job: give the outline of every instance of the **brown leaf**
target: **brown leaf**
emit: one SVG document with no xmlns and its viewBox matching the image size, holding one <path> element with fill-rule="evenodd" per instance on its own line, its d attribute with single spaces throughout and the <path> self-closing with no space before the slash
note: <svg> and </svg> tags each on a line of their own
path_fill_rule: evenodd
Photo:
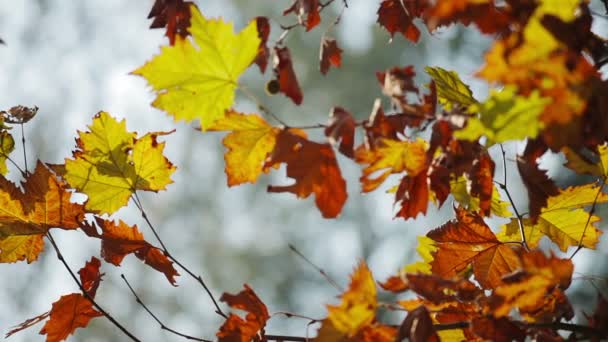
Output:
<svg viewBox="0 0 608 342">
<path fill-rule="evenodd" d="M 354 140 L 356 123 L 351 113 L 340 107 L 335 107 L 331 110 L 329 119 L 324 132 L 326 137 L 328 137 L 330 143 L 334 145 L 340 142 L 339 147 L 339 151 L 346 156 L 350 158 L 354 158 Z"/>
<path fill-rule="evenodd" d="M 293 68 L 291 56 L 288 47 L 275 47 L 274 49 L 275 55 L 273 63 L 273 71 L 279 83 L 279 91 L 283 93 L 292 100 L 295 104 L 299 105 L 302 103 L 303 97 L 298 81 Z"/>
<path fill-rule="evenodd" d="M 7 111 L 0 111 L 0 116 L 3 116 L 4 122 L 14 124 L 19 124 L 26 123 L 32 119 L 37 113 L 39 108 L 37 106 L 29 107 L 19 105 L 11 108 Z"/>
<path fill-rule="evenodd" d="M 416 17 L 420 17 L 425 9 L 429 6 L 428 0 L 411 1 L 393 0 L 385 0 L 381 3 L 377 12 L 378 16 L 377 22 L 387 30 L 391 35 L 392 38 L 395 33 L 400 33 L 406 38 L 415 43 L 419 40 L 420 32 L 418 28 L 414 25 L 413 20 Z"/>
<path fill-rule="evenodd" d="M 46 319 L 50 315 L 50 311 L 49 311 L 42 314 L 32 318 L 28 319 L 25 321 L 13 327 L 5 336 L 5 338 L 7 338 L 16 333 L 29 328 L 30 327 L 37 324 L 42 321 Z"/>
<path fill-rule="evenodd" d="M 519 268 L 520 264 L 519 258 L 511 246 L 500 242 L 478 214 L 469 212 L 461 208 L 456 208 L 456 220 L 449 222 L 427 234 L 434 241 L 438 251 L 433 252 L 433 259 L 431 263 L 432 273 L 445 278 L 456 276 L 470 265 L 472 265 L 475 278 L 483 288 L 494 288 L 501 284 L 503 276 L 512 272 Z"/>
<path fill-rule="evenodd" d="M 589 321 L 589 325 L 597 329 L 603 333 L 603 337 L 608 337 L 608 300 L 602 294 L 598 292 L 598 299 L 597 303 L 596 308 L 592 316 L 585 315 Z"/>
<path fill-rule="evenodd" d="M 90 320 L 96 317 L 103 316 L 102 313 L 93 308 L 92 302 L 79 293 L 75 293 L 63 296 L 53 304 L 50 313 L 50 318 L 39 333 L 47 336 L 46 342 L 57 342 L 65 340 L 70 335 L 78 328 L 83 328 L 87 326 Z"/>
<path fill-rule="evenodd" d="M 409 289 L 409 285 L 405 276 L 400 275 L 392 276 L 383 282 L 377 282 L 384 290 L 390 291 L 394 293 L 398 293 L 406 291 Z"/>
<path fill-rule="evenodd" d="M 473 0 L 462 0 L 458 1 L 437 1 L 434 7 L 430 8 L 425 14 L 427 27 L 430 31 L 434 31 L 438 26 L 449 25 L 455 22 L 459 22 L 467 26 L 473 23 L 477 26 L 482 33 L 490 34 L 503 31 L 508 28 L 511 18 L 505 13 L 503 9 L 498 10 L 492 2 L 485 3 Z"/>
<path fill-rule="evenodd" d="M 309 31 L 319 24 L 321 20 L 320 13 L 320 5 L 319 0 L 295 0 L 291 7 L 290 7 L 283 12 L 283 15 L 286 15 L 290 13 L 294 13 L 298 18 L 299 23 L 305 26 L 307 31 Z"/>
<path fill-rule="evenodd" d="M 395 196 L 395 203 L 400 207 L 396 215 L 405 219 L 414 218 L 420 213 L 425 214 L 428 206 L 429 198 L 429 191 L 426 172 L 421 172 L 416 175 L 408 176 L 403 177 L 397 189 Z"/>
<path fill-rule="evenodd" d="M 299 198 L 305 198 L 314 193 L 317 206 L 325 218 L 333 218 L 339 215 L 347 198 L 346 183 L 341 174 L 334 152 L 330 145 L 312 142 L 301 136 L 295 134 L 288 130 L 283 130 L 277 135 L 275 148 L 266 162 L 265 167 L 272 167 L 282 163 L 287 163 L 287 176 L 295 180 L 295 184 L 283 186 L 274 185 L 268 186 L 268 192 L 292 192 Z"/>
<path fill-rule="evenodd" d="M 341 66 L 341 55 L 343 50 L 339 48 L 335 39 L 324 36 L 321 42 L 320 55 L 320 70 L 323 75 L 327 74 L 329 70 L 330 66 L 339 67 Z"/>
<path fill-rule="evenodd" d="M 408 314 L 399 327 L 397 342 L 407 338 L 410 342 L 438 342 L 439 338 L 435 329 L 431 318 L 428 311 L 423 305 L 414 310 L 408 313 Z"/>
<path fill-rule="evenodd" d="M 184 38 L 190 34 L 188 30 L 190 23 L 191 16 L 190 9 L 191 6 L 196 6 L 193 2 L 180 0 L 156 0 L 148 16 L 148 19 L 154 18 L 150 28 L 162 28 L 166 27 L 166 31 L 165 35 L 169 38 L 171 45 L 174 45 L 176 37 L 178 35 Z"/>
<path fill-rule="evenodd" d="M 474 317 L 471 321 L 471 331 L 482 339 L 500 342 L 525 341 L 526 336 L 526 332 L 507 318 L 503 317 L 502 318 L 484 317 Z"/>
<path fill-rule="evenodd" d="M 260 330 L 264 328 L 266 322 L 270 317 L 266 306 L 249 286 L 245 283 L 244 290 L 235 295 L 225 293 L 221 296 L 220 301 L 225 302 L 232 308 L 243 310 L 247 312 L 245 319 L 235 314 L 231 313 L 220 329 L 216 334 L 219 338 L 219 342 L 232 342 L 236 341 L 247 342 L 254 340 Z"/>
<path fill-rule="evenodd" d="M 261 72 L 264 73 L 266 69 L 270 55 L 269 49 L 267 45 L 267 41 L 270 33 L 270 25 L 267 17 L 259 16 L 255 18 L 258 32 L 258 36 L 261 40 L 260 45 L 258 49 L 258 53 L 254 61 L 258 66 Z"/>
<path fill-rule="evenodd" d="M 484 216 L 489 216 L 491 212 L 491 204 L 494 185 L 493 181 L 495 165 L 494 161 L 491 158 L 488 153 L 483 153 L 478 157 L 473 164 L 471 172 L 471 195 L 479 198 L 480 213 Z"/>
<path fill-rule="evenodd" d="M 517 165 L 523 182 L 527 189 L 529 200 L 529 216 L 533 223 L 536 223 L 542 208 L 546 206 L 548 197 L 559 195 L 559 190 L 552 180 L 548 177 L 545 171 L 540 170 L 537 160 L 540 157 L 547 151 L 547 146 L 538 139 L 528 141 L 527 145 L 522 156 L 518 156 L 517 161 Z"/>
<path fill-rule="evenodd" d="M 436 304 L 446 302 L 458 300 L 461 301 L 473 301 L 478 297 L 483 295 L 483 291 L 473 283 L 467 280 L 452 280 L 439 277 L 435 275 L 419 274 L 407 274 L 407 283 L 410 289 L 426 299 Z"/>
</svg>

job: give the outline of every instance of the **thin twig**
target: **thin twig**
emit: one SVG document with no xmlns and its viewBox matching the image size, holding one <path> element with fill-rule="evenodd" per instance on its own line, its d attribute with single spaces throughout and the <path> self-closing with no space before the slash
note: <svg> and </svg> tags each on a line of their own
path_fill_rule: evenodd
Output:
<svg viewBox="0 0 608 342">
<path fill-rule="evenodd" d="M 137 303 L 143 307 L 145 311 L 147 311 L 150 316 L 159 324 L 162 330 L 165 330 L 179 336 L 189 340 L 201 341 L 206 342 L 211 342 L 211 340 L 204 339 L 195 337 L 181 333 L 177 331 L 166 326 L 143 302 L 126 278 L 124 274 L 121 274 L 121 277 L 124 281 L 135 298 Z"/>
<path fill-rule="evenodd" d="M 305 342 L 309 341 L 309 339 L 305 337 L 294 336 L 276 335 L 266 335 L 263 337 L 265 337 L 267 341 L 288 341 L 301 342 Z"/>
<path fill-rule="evenodd" d="M 286 127 L 290 127 L 271 111 L 249 90 L 246 86 L 239 84 L 238 89 L 240 90 L 248 97 L 254 102 L 255 102 L 259 110 L 266 114 L 268 116 L 272 118 L 282 125 Z"/>
<path fill-rule="evenodd" d="M 569 259 L 572 259 L 583 247 L 583 240 L 585 236 L 586 231 L 595 212 L 597 203 L 599 196 L 602 192 L 604 185 L 605 187 L 606 181 L 606 177 L 602 177 L 602 183 L 597 192 L 592 205 L 589 211 L 588 217 L 584 228 L 581 236 L 579 240 L 577 248 L 570 257 Z"/>
<path fill-rule="evenodd" d="M 500 144 L 500 147 L 503 159 L 503 183 L 496 182 L 501 189 L 505 192 L 514 211 L 517 218 L 519 228 L 521 236 L 522 241 L 522 245 L 526 250 L 530 250 L 529 249 L 527 242 L 523 220 L 523 216 L 521 216 L 509 191 L 507 185 L 507 176 L 506 157 L 506 153 L 502 144 Z"/>
<path fill-rule="evenodd" d="M 26 143 L 25 139 L 24 128 L 24 124 L 22 123 L 20 124 L 21 128 L 21 138 L 23 153 L 24 162 L 25 172 L 26 177 L 29 173 L 28 171 L 27 160 L 26 146 L 25 143 Z"/>
<path fill-rule="evenodd" d="M 144 220 L 153 233 L 160 245 L 165 255 L 174 262 L 200 284 L 204 289 L 209 297 L 212 301 L 215 307 L 215 313 L 226 319 L 229 318 L 221 309 L 218 303 L 208 287 L 200 275 L 194 274 L 190 269 L 185 266 L 169 252 L 166 246 L 158 233 L 149 219 L 141 203 L 141 201 L 137 193 L 138 192 L 134 192 L 134 197 L 132 197 Z"/>
<path fill-rule="evenodd" d="M 48 230 L 46 235 L 54 249 L 56 253 L 58 258 L 62 263 L 80 289 L 84 297 L 90 301 L 96 309 L 100 312 L 112 323 L 118 328 L 133 341 L 141 341 L 131 333 L 98 304 L 90 294 L 85 289 L 70 267 L 67 263 L 54 239 Z"/>
<path fill-rule="evenodd" d="M 340 292 L 344 292 L 344 289 L 334 280 L 321 268 L 315 264 L 311 261 L 294 246 L 292 244 L 288 244 L 289 248 L 306 262 L 314 268 L 336 289 Z"/>
</svg>

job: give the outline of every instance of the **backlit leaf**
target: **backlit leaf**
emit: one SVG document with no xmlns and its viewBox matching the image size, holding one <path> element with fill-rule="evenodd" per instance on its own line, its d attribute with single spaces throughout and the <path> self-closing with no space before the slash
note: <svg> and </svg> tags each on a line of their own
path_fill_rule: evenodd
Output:
<svg viewBox="0 0 608 342">
<path fill-rule="evenodd" d="M 75 293 L 63 296 L 53 304 L 50 313 L 50 318 L 39 333 L 47 336 L 46 342 L 57 342 L 65 340 L 70 335 L 78 328 L 82 328 L 86 327 L 91 319 L 104 315 L 94 308 L 92 302 L 79 293 Z"/>
<path fill-rule="evenodd" d="M 104 213 L 113 213 L 126 204 L 133 193 L 138 190 L 155 191 L 164 190 L 166 186 L 172 182 L 170 177 L 176 168 L 163 156 L 164 144 L 157 142 L 157 136 L 167 134 L 160 132 L 147 134 L 140 138 L 136 139 L 136 134 L 127 131 L 125 121 L 119 122 L 105 112 L 100 112 L 94 118 L 89 132 L 79 132 L 79 138 L 77 142 L 77 149 L 74 153 L 74 159 L 66 159 L 64 177 L 70 185 L 89 197 L 85 207 L 89 210 Z"/>
<path fill-rule="evenodd" d="M 273 152 L 276 142 L 276 138 L 280 129 L 271 126 L 262 118 L 254 114 L 248 115 L 230 111 L 224 117 L 214 122 L 209 128 L 210 131 L 227 131 L 231 132 L 223 139 L 223 144 L 229 149 L 224 157 L 226 165 L 225 170 L 227 176 L 229 186 L 239 185 L 246 182 L 255 183 L 262 172 L 264 163 L 269 153 Z"/>
<path fill-rule="evenodd" d="M 0 131 L 0 175 L 4 176 L 7 174 L 8 170 L 6 163 L 9 155 L 14 149 L 14 140 L 11 134 L 5 131 Z M 0 120 L 0 126 L 3 124 Z"/>
<path fill-rule="evenodd" d="M 174 46 L 161 47 L 161 53 L 132 73 L 145 78 L 157 94 L 152 106 L 168 112 L 177 120 L 191 121 L 199 118 L 203 130 L 207 129 L 215 120 L 224 116 L 224 112 L 233 105 L 238 78 L 254 60 L 258 52 L 260 42 L 255 21 L 251 22 L 244 30 L 237 34 L 233 33 L 232 24 L 218 19 L 206 19 L 195 6 L 190 7 L 191 17 L 189 30 L 193 40 L 177 38 Z"/>
<path fill-rule="evenodd" d="M 439 67 L 425 67 L 425 71 L 429 74 L 434 81 L 437 89 L 437 97 L 446 110 L 451 110 L 452 106 L 456 104 L 466 107 L 477 103 L 468 85 L 464 84 L 456 72 L 443 69 Z"/>
<path fill-rule="evenodd" d="M 541 98 L 536 91 L 527 97 L 516 95 L 514 87 L 506 87 L 500 92 L 494 91 L 487 100 L 482 103 L 473 105 L 469 107 L 469 112 L 478 113 L 479 117 L 473 117 L 469 119 L 465 128 L 454 132 L 454 136 L 459 139 L 470 140 L 476 140 L 483 136 L 487 137 L 486 146 L 489 147 L 497 143 L 501 143 L 511 140 L 522 140 L 528 138 L 535 138 L 542 127 L 542 122 L 539 121 L 539 116 L 543 111 L 545 107 L 551 100 L 547 98 Z"/>
<path fill-rule="evenodd" d="M 273 62 L 273 71 L 279 84 L 279 91 L 283 93 L 292 100 L 295 104 L 300 105 L 303 100 L 303 95 L 296 75 L 294 70 L 290 51 L 288 47 L 274 47 L 275 56 Z"/>
<path fill-rule="evenodd" d="M 192 1 L 174 0 L 156 0 L 148 16 L 148 19 L 154 18 L 153 22 L 151 23 L 150 28 L 166 28 L 165 34 L 169 39 L 171 45 L 174 45 L 178 35 L 183 38 L 187 37 L 189 35 L 188 30 L 190 23 L 191 14 L 190 12 L 191 6 L 195 6 Z"/>
<path fill-rule="evenodd" d="M 32 263 L 38 259 L 39 254 L 43 251 L 44 247 L 43 234 L 39 235 L 15 235 L 0 239 L 0 263 L 11 263 L 23 260 L 27 260 L 28 263 Z"/>
<path fill-rule="evenodd" d="M 235 295 L 224 293 L 220 300 L 227 303 L 231 308 L 243 310 L 247 312 L 245 319 L 233 313 L 231 313 L 217 333 L 220 342 L 248 342 L 253 341 L 258 332 L 263 329 L 267 321 L 270 317 L 266 306 L 249 286 L 245 284 L 244 290 Z"/>
<path fill-rule="evenodd" d="M 470 181 L 464 176 L 462 176 L 450 182 L 451 193 L 456 201 L 461 205 L 471 211 L 479 211 L 480 208 L 479 203 L 479 198 L 471 195 L 469 188 Z M 510 203 L 502 200 L 497 188 L 493 185 L 492 189 L 492 193 L 490 205 L 491 214 L 501 217 L 510 217 L 513 215 L 509 210 Z"/>
<path fill-rule="evenodd" d="M 425 8 L 426 0 L 424 1 L 415 2 L 409 1 L 405 3 L 407 7 L 404 7 L 403 2 L 399 0 L 383 0 L 377 12 L 378 16 L 377 22 L 387 30 L 391 35 L 392 38 L 395 33 L 400 33 L 407 39 L 413 42 L 418 42 L 420 35 L 420 31 L 413 23 L 414 17 L 420 16 Z"/>
<path fill-rule="evenodd" d="M 582 155 L 567 147 L 561 150 L 566 155 L 567 162 L 565 166 L 580 174 L 588 174 L 601 177 L 608 177 L 608 144 L 604 144 L 599 146 L 598 147 L 598 161 L 594 163 L 586 158 Z"/>
<path fill-rule="evenodd" d="M 339 48 L 335 39 L 326 37 L 323 37 L 321 44 L 320 55 L 320 69 L 321 73 L 325 75 L 329 70 L 329 66 L 337 67 L 341 67 L 341 57 L 342 49 Z"/>
</svg>

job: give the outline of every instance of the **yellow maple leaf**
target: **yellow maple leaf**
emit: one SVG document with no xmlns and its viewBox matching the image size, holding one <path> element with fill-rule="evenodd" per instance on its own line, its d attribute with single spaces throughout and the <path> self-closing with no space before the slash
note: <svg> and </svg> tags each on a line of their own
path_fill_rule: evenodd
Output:
<svg viewBox="0 0 608 342">
<path fill-rule="evenodd" d="M 475 197 L 470 194 L 469 181 L 465 176 L 461 176 L 456 179 L 450 181 L 450 185 L 451 193 L 456 201 L 466 208 L 471 211 L 479 211 L 480 207 L 480 201 L 478 197 Z M 511 217 L 512 213 L 509 210 L 509 203 L 505 201 L 501 200 L 500 194 L 495 186 L 493 186 L 491 202 L 491 213 L 500 217 Z"/>
<path fill-rule="evenodd" d="M 363 170 L 363 174 L 361 180 L 363 192 L 369 192 L 377 188 L 391 174 L 396 174 L 406 171 L 410 176 L 414 176 L 425 169 L 427 160 L 426 155 L 426 151 L 428 147 L 428 143 L 421 139 L 414 141 L 402 141 L 387 139 L 378 139 L 377 146 L 373 149 L 369 149 L 364 145 L 359 146 L 355 152 L 355 158 L 358 164 L 368 164 Z"/>
<path fill-rule="evenodd" d="M 583 247 L 594 249 L 602 232 L 594 227 L 594 223 L 601 221 L 599 216 L 591 215 L 582 208 L 592 206 L 594 201 L 598 203 L 608 203 L 608 195 L 599 192 L 600 188 L 593 184 L 589 184 L 581 186 L 574 186 L 563 190 L 556 196 L 549 197 L 546 207 L 542 209 L 536 224 L 532 224 L 530 219 L 523 219 L 524 229 L 529 247 L 536 248 L 541 237 L 546 236 L 554 242 L 565 253 L 570 246 L 578 246 L 581 237 L 585 234 L 581 243 Z M 503 227 L 499 237 L 501 241 L 521 241 L 520 228 L 515 220 Z"/>
<path fill-rule="evenodd" d="M 340 305 L 328 305 L 328 321 L 339 331 L 343 334 L 350 336 L 354 336 L 364 327 L 372 322 L 375 316 L 377 306 L 376 285 L 371 273 L 365 262 L 361 262 L 351 276 L 351 282 L 347 291 L 342 294 Z"/>
<path fill-rule="evenodd" d="M 568 147 L 563 148 L 562 151 L 566 157 L 567 161 L 566 166 L 578 173 L 583 174 L 588 174 L 603 177 L 608 177 L 608 144 L 599 145 L 598 147 L 599 160 L 595 163 L 586 159 L 582 156 L 576 153 L 575 151 Z"/>
<path fill-rule="evenodd" d="M 457 73 L 453 71 L 449 71 L 439 67 L 425 67 L 425 70 L 435 82 L 437 91 L 437 95 L 439 102 L 443 105 L 446 110 L 451 110 L 453 104 L 458 104 L 467 107 L 478 102 L 472 95 L 472 92 L 467 84 L 461 81 L 461 80 Z"/>
<path fill-rule="evenodd" d="M 11 263 L 23 260 L 27 260 L 28 264 L 37 260 L 44 247 L 43 234 L 37 235 L 19 235 L 11 236 L 1 239 L 0 240 L 0 263 Z"/>
<path fill-rule="evenodd" d="M 136 134 L 126 130 L 126 124 L 124 120 L 119 122 L 104 111 L 95 116 L 89 132 L 79 132 L 79 138 L 77 142 L 77 149 L 74 153 L 74 159 L 66 159 L 64 177 L 69 185 L 89 196 L 85 207 L 92 211 L 111 214 L 126 204 L 133 193 L 137 190 L 157 191 L 165 189 L 166 185 L 172 183 L 170 176 L 176 169 L 163 155 L 164 143 L 158 143 L 156 139 L 158 135 L 168 134 L 163 132 L 149 133 L 136 140 Z"/>
<path fill-rule="evenodd" d="M 224 116 L 224 112 L 233 105 L 238 78 L 253 61 L 257 54 L 260 43 L 255 19 L 240 33 L 234 35 L 232 24 L 218 19 L 206 19 L 195 6 L 191 6 L 190 32 L 193 41 L 176 37 L 175 45 L 161 47 L 161 53 L 132 73 L 144 77 L 158 94 L 152 105 L 173 115 L 175 119 L 188 121 L 199 119 L 203 130 L 208 129 L 215 120 Z"/>
<path fill-rule="evenodd" d="M 534 92 L 527 97 L 516 95 L 516 87 L 505 87 L 501 92 L 494 91 L 487 100 L 482 103 L 471 105 L 468 110 L 474 113 L 478 113 L 479 117 L 473 117 L 469 119 L 466 126 L 462 129 L 454 132 L 454 136 L 459 139 L 476 141 L 482 136 L 487 137 L 486 146 L 489 147 L 495 144 L 511 140 L 522 140 L 526 138 L 535 138 L 542 127 L 542 122 L 539 121 L 539 116 L 550 101 L 550 99 L 540 97 L 537 92 Z"/>
<path fill-rule="evenodd" d="M 411 264 L 405 266 L 402 271 L 404 273 L 415 273 L 432 274 L 432 268 L 430 263 L 433 261 L 433 253 L 437 251 L 438 248 L 434 245 L 434 240 L 426 236 L 422 235 L 417 237 L 418 241 L 418 245 L 416 250 L 422 259 L 422 261 L 418 261 Z"/>
<path fill-rule="evenodd" d="M 223 144 L 228 150 L 224 157 L 226 165 L 225 170 L 229 187 L 247 182 L 255 183 L 262 172 L 265 171 L 263 167 L 268 154 L 274 150 L 277 135 L 281 129 L 270 126 L 264 119 L 254 114 L 247 115 L 228 110 L 225 117 L 217 120 L 209 127 L 209 131 L 227 131 L 231 132 L 223 139 Z"/>
</svg>

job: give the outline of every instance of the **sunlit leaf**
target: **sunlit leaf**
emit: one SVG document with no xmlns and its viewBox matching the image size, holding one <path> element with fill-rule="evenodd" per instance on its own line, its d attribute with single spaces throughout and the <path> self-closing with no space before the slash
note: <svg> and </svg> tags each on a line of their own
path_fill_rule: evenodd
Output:
<svg viewBox="0 0 608 342">
<path fill-rule="evenodd" d="M 243 310 L 247 312 L 245 319 L 233 313 L 231 313 L 217 333 L 220 342 L 251 342 L 260 330 L 264 328 L 266 322 L 270 317 L 266 306 L 249 286 L 245 284 L 244 290 L 235 295 L 224 293 L 220 299 L 221 301 L 225 302 L 231 307 L 235 309 Z"/>
<path fill-rule="evenodd" d="M 467 107 L 478 102 L 473 96 L 469 86 L 463 83 L 457 73 L 453 71 L 449 71 L 439 67 L 425 67 L 425 71 L 431 76 L 435 83 L 437 91 L 437 97 L 446 110 L 450 110 L 454 104 Z"/>
</svg>

